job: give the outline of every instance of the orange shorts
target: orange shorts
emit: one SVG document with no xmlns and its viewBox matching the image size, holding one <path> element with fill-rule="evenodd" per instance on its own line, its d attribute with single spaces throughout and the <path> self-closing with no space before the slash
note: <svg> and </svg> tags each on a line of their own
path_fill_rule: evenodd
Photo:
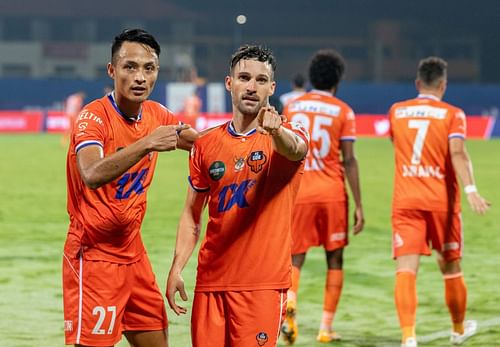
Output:
<svg viewBox="0 0 500 347">
<path fill-rule="evenodd" d="M 307 252 L 309 248 L 322 245 L 327 251 L 331 251 L 345 247 L 348 243 L 348 200 L 341 202 L 316 203 L 306 204 L 296 204 L 293 212 L 292 227 L 292 254 L 299 254 Z"/>
<path fill-rule="evenodd" d="M 424 211 L 422 210 L 394 209 L 392 215 L 393 237 L 393 257 L 397 258 L 398 256 L 414 254 L 431 255 L 431 248 L 441 253 L 446 261 L 451 261 L 462 258 L 463 241 L 461 213 Z"/>
<path fill-rule="evenodd" d="M 286 290 L 256 290 L 254 291 L 245 291 L 195 292 L 192 311 L 191 325 L 192 347 L 225 347 L 276 346 L 278 339 L 281 324 L 286 312 Z"/>
<path fill-rule="evenodd" d="M 119 264 L 102 261 L 90 261 L 84 260 L 81 252 L 76 259 L 64 254 L 63 260 L 63 290 L 65 342 L 70 345 L 77 344 L 96 346 L 108 346 L 116 344 L 120 340 L 123 331 L 151 331 L 162 330 L 167 327 L 167 318 L 163 298 L 156 283 L 149 260 L 146 254 L 137 262 L 130 264 Z"/>
</svg>

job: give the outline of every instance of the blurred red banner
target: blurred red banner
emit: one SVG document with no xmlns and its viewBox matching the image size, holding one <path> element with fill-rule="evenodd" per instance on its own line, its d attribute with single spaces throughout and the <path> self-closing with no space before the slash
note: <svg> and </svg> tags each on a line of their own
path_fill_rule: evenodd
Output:
<svg viewBox="0 0 500 347">
<path fill-rule="evenodd" d="M 40 111 L 25 111 L 13 110 L 11 111 L 0 111 L 0 133 L 18 133 L 22 132 L 29 133 L 45 131 L 49 133 L 62 133 L 69 127 L 69 121 L 63 111 L 58 111 L 50 110 L 46 112 Z M 356 119 L 357 135 L 360 137 L 387 137 L 389 134 L 389 121 L 386 115 L 374 114 L 357 114 Z M 495 122 L 495 118 L 491 116 L 467 116 L 467 138 L 474 138 L 489 139 L 491 135 Z M 183 122 L 190 125 L 196 129 L 201 130 L 224 123 L 232 119 L 232 113 L 203 113 L 195 118 L 184 117 L 181 113 L 176 116 Z"/>
</svg>

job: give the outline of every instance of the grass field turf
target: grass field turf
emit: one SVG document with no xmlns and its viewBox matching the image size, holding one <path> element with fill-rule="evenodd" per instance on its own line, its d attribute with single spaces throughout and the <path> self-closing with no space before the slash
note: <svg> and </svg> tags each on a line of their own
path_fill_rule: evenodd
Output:
<svg viewBox="0 0 500 347">
<path fill-rule="evenodd" d="M 61 253 L 68 222 L 65 207 L 65 152 L 59 144 L 59 137 L 54 135 L 1 135 L 0 140 L 0 197 L 0 346 L 14 347 L 33 346 L 63 346 L 63 328 L 61 278 Z M 344 341 L 331 345 L 346 346 L 399 346 L 399 330 L 393 302 L 394 264 L 390 256 L 390 210 L 393 170 L 391 145 L 386 139 L 359 139 L 356 148 L 360 164 L 363 199 L 366 216 L 366 227 L 361 235 L 351 238 L 351 243 L 345 253 L 345 283 L 334 326 L 344 337 Z M 500 213 L 500 189 L 497 184 L 500 171 L 500 141 L 468 141 L 467 145 L 473 160 L 478 188 L 494 205 L 486 217 L 473 216 L 467 205 L 463 204 L 465 247 L 463 266 L 469 291 L 469 317 L 488 323 L 489 327 L 480 330 L 479 334 L 467 342 L 466 346 L 500 346 L 500 299 L 499 282 L 500 244 L 498 240 Z M 185 152 L 161 154 L 155 178 L 149 193 L 149 205 L 142 232 L 162 292 L 173 253 L 176 226 L 186 191 L 187 160 Z M 314 341 L 321 316 L 325 270 L 324 256 L 322 249 L 314 249 L 308 254 L 301 279 L 298 314 L 300 329 L 296 347 L 321 346 Z M 443 284 L 433 257 L 423 259 L 418 278 L 419 307 L 417 314 L 417 334 L 424 338 L 436 332 L 448 330 L 450 323 L 443 297 Z M 177 317 L 167 308 L 170 321 L 170 347 L 190 347 L 189 316 Z M 194 255 L 183 273 L 191 300 L 196 258 Z M 425 346 L 449 346 L 447 337 L 419 344 Z M 123 339 L 117 346 L 129 346 Z"/>
</svg>

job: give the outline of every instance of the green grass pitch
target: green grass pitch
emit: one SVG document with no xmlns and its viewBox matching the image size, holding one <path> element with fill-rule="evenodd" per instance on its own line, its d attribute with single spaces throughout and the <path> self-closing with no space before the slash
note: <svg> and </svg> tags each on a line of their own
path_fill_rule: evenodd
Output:
<svg viewBox="0 0 500 347">
<path fill-rule="evenodd" d="M 65 152 L 59 144 L 59 137 L 54 135 L 1 135 L 0 140 L 0 345 L 9 347 L 38 346 L 64 346 L 61 281 L 61 254 L 67 227 L 65 173 Z M 391 258 L 391 243 L 390 214 L 393 168 L 391 143 L 386 139 L 360 139 L 355 146 L 360 165 L 363 200 L 366 216 L 366 227 L 362 234 L 351 238 L 345 253 L 345 283 L 334 326 L 345 339 L 337 346 L 399 346 L 400 335 L 393 300 L 394 272 L 395 265 Z M 468 318 L 478 319 L 480 326 L 479 334 L 467 342 L 466 346 L 500 346 L 500 273 L 497 268 L 500 263 L 500 208 L 500 189 L 498 185 L 500 173 L 500 141 L 471 141 L 467 143 L 474 165 L 478 188 L 493 205 L 488 215 L 482 217 L 473 215 L 464 201 L 463 208 L 465 243 L 463 266 L 469 293 Z M 142 232 L 160 287 L 163 292 L 173 252 L 177 222 L 187 187 L 187 152 L 161 153 L 155 178 L 149 193 L 148 209 Z M 417 313 L 417 334 L 426 341 L 420 346 L 449 346 L 447 337 L 435 337 L 450 328 L 449 318 L 443 297 L 444 293 L 443 284 L 434 257 L 423 258 L 418 278 L 419 307 Z M 313 249 L 308 255 L 301 279 L 298 313 L 300 331 L 296 347 L 321 346 L 314 341 L 321 316 L 325 270 L 324 256 L 322 249 Z M 178 317 L 167 308 L 170 321 L 170 346 L 190 347 L 189 316 Z M 192 300 L 196 259 L 194 255 L 183 273 Z M 123 339 L 117 346 L 128 346 Z"/>
</svg>

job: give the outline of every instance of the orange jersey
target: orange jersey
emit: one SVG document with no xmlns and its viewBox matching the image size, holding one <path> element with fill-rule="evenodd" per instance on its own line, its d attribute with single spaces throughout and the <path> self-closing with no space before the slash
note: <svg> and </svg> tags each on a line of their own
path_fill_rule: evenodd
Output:
<svg viewBox="0 0 500 347">
<path fill-rule="evenodd" d="M 391 135 L 395 151 L 395 174 L 393 204 L 393 208 L 406 209 L 415 209 L 433 211 L 447 211 L 451 209 L 455 211 L 460 211 L 460 193 L 449 151 L 449 139 L 456 137 L 465 139 L 466 129 L 466 122 L 465 115 L 462 110 L 428 95 L 420 95 L 417 98 L 397 103 L 391 107 L 389 115 L 391 127 Z"/>
<path fill-rule="evenodd" d="M 290 284 L 291 260 L 291 229 L 292 211 L 303 170 L 303 161 L 291 161 L 274 151 L 271 136 L 257 133 L 255 129 L 245 134 L 236 133 L 231 122 L 227 122 L 196 140 L 190 156 L 190 183 L 195 191 L 208 191 L 209 197 L 208 205 L 209 217 L 205 238 L 199 251 L 196 291 L 230 291 L 288 288 Z M 307 133 L 298 125 L 286 123 L 282 125 L 291 129 L 307 142 Z"/>
<path fill-rule="evenodd" d="M 344 170 L 340 159 L 341 141 L 352 141 L 356 140 L 355 129 L 355 117 L 351 108 L 345 103 L 327 92 L 314 90 L 294 100 L 283 111 L 289 120 L 302 123 L 309 133 L 311 138 L 310 149 L 307 155 L 305 165 L 305 173 L 302 181 L 296 203 L 309 203 L 347 200 L 344 182 Z"/>
<path fill-rule="evenodd" d="M 110 94 L 85 106 L 76 120 L 67 157 L 67 208 L 70 219 L 70 225 L 65 250 L 66 255 L 75 256 L 83 246 L 85 260 L 102 260 L 120 263 L 128 263 L 136 261 L 145 251 L 140 235 L 140 228 L 146 209 L 146 194 L 153 176 L 158 154 L 154 152 L 150 153 L 115 180 L 96 189 L 90 189 L 83 182 L 77 167 L 76 157 L 79 150 L 88 145 L 99 145 L 106 157 L 148 135 L 159 126 L 179 123 L 172 113 L 155 101 L 145 101 L 142 105 L 142 111 L 137 120 L 131 120 L 123 117 Z"/>
</svg>

